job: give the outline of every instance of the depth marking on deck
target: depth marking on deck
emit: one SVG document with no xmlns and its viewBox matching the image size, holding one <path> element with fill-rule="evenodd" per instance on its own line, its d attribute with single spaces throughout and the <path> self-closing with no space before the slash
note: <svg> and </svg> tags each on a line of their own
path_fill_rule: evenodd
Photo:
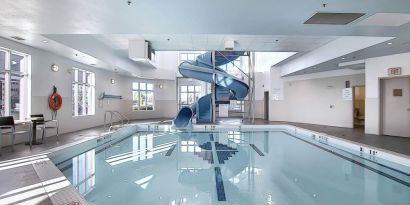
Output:
<svg viewBox="0 0 410 205">
<path fill-rule="evenodd" d="M 175 148 L 176 146 L 176 144 L 174 144 L 174 145 L 170 147 L 170 148 L 167 152 L 165 156 L 170 156 Z"/>
<path fill-rule="evenodd" d="M 254 144 L 249 144 L 255 151 L 256 152 L 261 156 L 264 156 L 263 152 L 258 149 Z"/>
<path fill-rule="evenodd" d="M 220 167 L 215 167 L 215 179 L 216 183 L 217 195 L 218 201 L 226 201 L 226 198 L 224 188 L 223 181 L 221 173 L 221 171 Z"/>
</svg>

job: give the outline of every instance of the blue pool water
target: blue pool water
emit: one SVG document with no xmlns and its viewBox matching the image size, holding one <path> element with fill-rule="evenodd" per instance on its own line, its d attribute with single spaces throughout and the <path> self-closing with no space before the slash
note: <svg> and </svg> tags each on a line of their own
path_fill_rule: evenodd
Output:
<svg viewBox="0 0 410 205">
<path fill-rule="evenodd" d="M 164 133 L 140 132 L 108 146 L 86 149 L 76 156 L 56 163 L 59 168 L 90 204 L 100 205 L 117 204 L 170 204 L 242 204 L 246 205 L 301 204 L 369 204 L 374 205 L 379 204 L 410 205 L 410 176 L 408 172 L 396 170 L 352 155 L 346 152 L 338 151 L 306 139 L 302 139 L 283 132 L 249 132 L 221 131 L 219 132 Z"/>
</svg>

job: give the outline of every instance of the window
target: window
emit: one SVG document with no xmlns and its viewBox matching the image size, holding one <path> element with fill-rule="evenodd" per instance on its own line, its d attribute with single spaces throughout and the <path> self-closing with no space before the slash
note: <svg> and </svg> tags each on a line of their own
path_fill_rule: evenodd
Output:
<svg viewBox="0 0 410 205">
<path fill-rule="evenodd" d="M 226 71 L 227 73 L 236 77 L 240 79 L 242 78 L 243 74 L 238 68 L 240 68 L 242 71 L 247 72 L 247 67 L 245 63 L 243 61 L 245 60 L 241 57 L 237 59 L 224 65 L 220 66 L 221 69 Z"/>
<path fill-rule="evenodd" d="M 242 143 L 243 141 L 241 133 L 237 131 L 228 131 L 228 140 L 229 140 L 237 144 Z"/>
<path fill-rule="evenodd" d="M 180 148 L 181 152 L 191 152 L 198 153 L 202 151 L 202 150 L 197 144 L 195 141 L 181 141 L 181 143 Z"/>
<path fill-rule="evenodd" d="M 23 119 L 29 115 L 30 109 L 30 80 L 29 76 L 30 70 L 30 56 L 19 52 L 10 50 L 8 49 L 0 48 L 0 96 L 1 94 L 0 104 L 1 116 L 13 116 L 15 120 Z"/>
<path fill-rule="evenodd" d="M 132 84 L 132 88 L 133 104 L 132 108 L 134 111 L 145 110 L 154 110 L 154 88 L 153 84 L 149 83 L 139 83 L 137 82 Z"/>
<path fill-rule="evenodd" d="M 245 111 L 245 108 L 244 101 L 235 100 L 231 100 L 229 105 L 229 109 L 230 111 L 243 112 Z"/>
<path fill-rule="evenodd" d="M 179 98 L 179 102 L 180 108 L 184 106 L 188 106 L 192 104 L 198 100 L 202 92 L 202 88 L 201 86 L 187 85 L 183 85 L 179 87 L 181 88 L 180 89 L 179 94 L 180 92 Z"/>
<path fill-rule="evenodd" d="M 205 53 L 205 52 L 200 51 L 194 52 L 190 51 L 192 52 L 180 52 L 179 55 L 179 63 L 183 63 L 182 62 L 190 60 L 195 61 L 198 55 Z"/>
<path fill-rule="evenodd" d="M 133 161 L 140 161 L 153 158 L 153 138 L 154 138 L 153 134 L 149 134 L 145 135 L 139 135 L 133 136 L 133 142 L 132 144 L 133 148 L 133 152 L 134 154 L 139 153 L 133 159 Z"/>
<path fill-rule="evenodd" d="M 73 180 L 72 182 L 74 187 L 81 193 L 79 194 L 85 195 L 91 191 L 95 186 L 95 149 L 93 149 L 89 151 L 72 158 L 72 162 Z"/>
<path fill-rule="evenodd" d="M 95 74 L 91 72 L 75 68 L 74 68 L 72 74 L 72 105 L 73 109 L 72 112 L 72 116 L 77 116 L 94 115 L 95 111 Z"/>
</svg>

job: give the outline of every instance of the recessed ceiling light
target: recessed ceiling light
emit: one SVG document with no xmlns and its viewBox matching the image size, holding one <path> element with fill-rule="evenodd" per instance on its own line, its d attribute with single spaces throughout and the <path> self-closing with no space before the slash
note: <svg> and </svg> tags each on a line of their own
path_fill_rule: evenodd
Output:
<svg viewBox="0 0 410 205">
<path fill-rule="evenodd" d="M 43 43 L 48 43 L 48 41 L 46 40 L 42 40 Z"/>
<path fill-rule="evenodd" d="M 392 42 L 388 42 L 387 45 L 392 45 L 393 43 Z"/>
<path fill-rule="evenodd" d="M 12 65 L 16 65 L 18 63 L 16 61 L 12 61 L 11 63 Z"/>
<path fill-rule="evenodd" d="M 344 60 L 347 58 L 343 57 L 340 59 Z"/>
</svg>

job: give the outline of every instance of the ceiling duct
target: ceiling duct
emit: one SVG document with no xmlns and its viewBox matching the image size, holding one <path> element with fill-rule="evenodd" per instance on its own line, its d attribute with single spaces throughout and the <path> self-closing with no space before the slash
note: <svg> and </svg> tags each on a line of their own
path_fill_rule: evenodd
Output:
<svg viewBox="0 0 410 205">
<path fill-rule="evenodd" d="M 155 52 L 152 48 L 150 42 L 142 39 L 136 39 L 132 40 L 129 40 L 128 43 L 128 57 L 135 61 L 155 61 Z"/>
<path fill-rule="evenodd" d="M 142 62 L 147 62 L 154 66 L 155 68 L 155 52 L 152 48 L 150 42 L 143 39 L 135 39 L 133 40 L 129 40 L 129 50 L 128 54 L 129 58 L 133 60 L 133 61 Z"/>
<path fill-rule="evenodd" d="M 339 68 L 346 69 L 358 70 L 365 69 L 365 60 L 355 60 L 357 61 L 353 61 L 341 63 L 338 64 Z"/>
<path fill-rule="evenodd" d="M 225 43 L 224 44 L 225 50 L 229 50 L 229 51 L 233 50 L 235 45 L 235 41 L 233 40 L 225 40 Z"/>
<path fill-rule="evenodd" d="M 18 36 L 11 36 L 11 38 L 19 41 L 22 41 L 27 40 L 23 38 Z"/>
<path fill-rule="evenodd" d="M 304 24 L 313 24 L 342 25 L 346 25 L 365 15 L 365 13 L 334 13 L 318 12 L 306 21 Z"/>
</svg>

